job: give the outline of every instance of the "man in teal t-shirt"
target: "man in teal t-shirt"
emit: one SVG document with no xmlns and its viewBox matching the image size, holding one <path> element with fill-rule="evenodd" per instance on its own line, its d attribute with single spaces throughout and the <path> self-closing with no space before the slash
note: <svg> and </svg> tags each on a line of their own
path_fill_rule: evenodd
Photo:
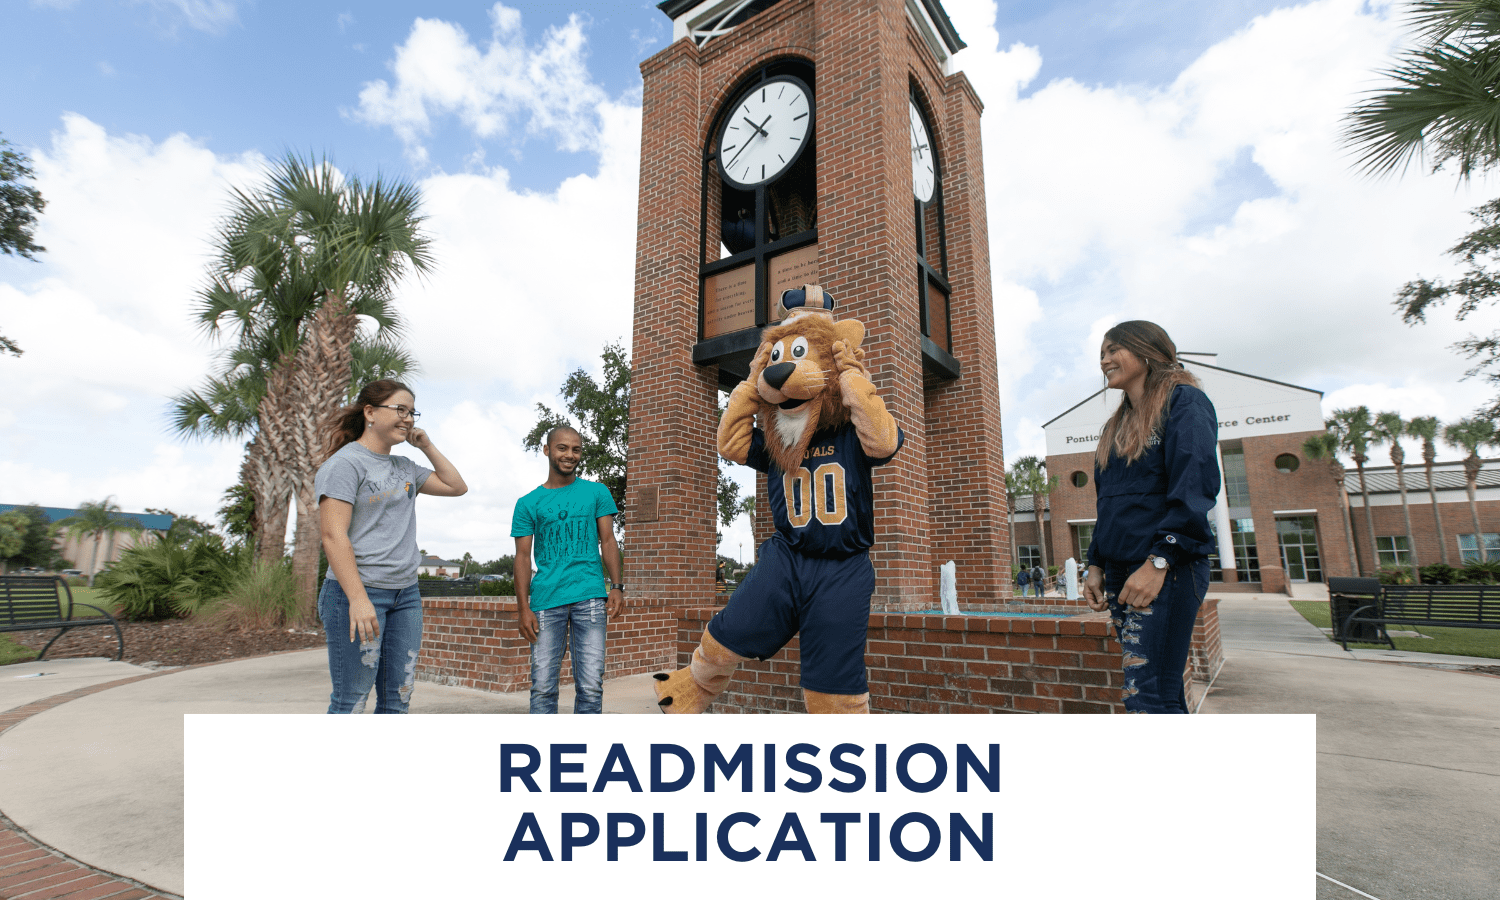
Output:
<svg viewBox="0 0 1500 900">
<path fill-rule="evenodd" d="M 546 482 L 517 501 L 510 535 L 516 539 L 515 582 L 518 604 L 518 632 L 532 645 L 530 713 L 556 713 L 561 662 L 565 645 L 570 648 L 575 689 L 574 713 L 601 713 L 605 647 L 606 617 L 618 614 L 624 602 L 620 555 L 613 531 L 613 517 L 618 510 L 606 486 L 575 476 L 582 452 L 582 437 L 567 425 L 550 430 L 543 451 L 550 465 Z M 600 569 L 601 550 L 609 576 L 608 590 Z M 532 574 L 533 556 L 538 570 Z"/>
</svg>

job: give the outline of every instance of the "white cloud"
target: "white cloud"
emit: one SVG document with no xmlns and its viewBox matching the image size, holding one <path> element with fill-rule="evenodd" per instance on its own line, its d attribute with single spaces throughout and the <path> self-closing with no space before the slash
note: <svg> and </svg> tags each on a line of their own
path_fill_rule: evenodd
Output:
<svg viewBox="0 0 1500 900">
<path fill-rule="evenodd" d="M 138 3 L 144 3 L 157 11 L 180 17 L 189 27 L 212 34 L 221 34 L 237 21 L 237 0 L 134 0 Z"/>
<path fill-rule="evenodd" d="M 586 70 L 584 24 L 575 13 L 565 26 L 548 28 L 539 44 L 528 47 L 518 11 L 497 2 L 490 11 L 492 31 L 487 47 L 477 47 L 459 25 L 435 19 L 417 19 L 406 42 L 397 48 L 393 64 L 394 86 L 381 79 L 364 85 L 356 118 L 393 128 L 416 160 L 427 159 L 421 139 L 431 132 L 435 118 L 453 115 L 480 138 L 495 138 L 507 135 L 524 122 L 525 134 L 550 138 L 564 150 L 598 149 L 602 130 L 598 109 L 607 97 Z"/>
<path fill-rule="evenodd" d="M 1459 324 L 1439 312 L 1428 325 L 1410 330 L 1394 314 L 1389 301 L 1405 281 L 1452 271 L 1443 251 L 1471 227 L 1465 211 L 1489 198 L 1495 185 L 1482 181 L 1456 190 L 1452 176 L 1411 173 L 1401 180 L 1373 181 L 1357 176 L 1339 139 L 1340 120 L 1359 92 L 1370 88 L 1403 35 L 1391 3 L 1324 0 L 1272 11 L 1206 51 L 1167 86 L 1089 86 L 1070 80 L 1053 81 L 1024 96 L 1048 48 L 1001 47 L 991 0 L 950 0 L 945 6 L 970 45 L 958 58 L 987 105 L 982 122 L 1008 457 L 1042 450 L 1041 424 L 1098 389 L 1094 358 L 1104 328 L 1126 318 L 1149 318 L 1164 325 L 1184 349 L 1218 351 L 1222 365 L 1348 397 L 1413 416 L 1430 412 L 1456 417 L 1473 409 L 1489 392 L 1485 384 L 1459 381 L 1466 366 L 1448 347 L 1470 330 L 1485 332 L 1500 324 L 1492 310 Z M 1226 210 L 1204 223 L 1204 210 Z"/>
</svg>

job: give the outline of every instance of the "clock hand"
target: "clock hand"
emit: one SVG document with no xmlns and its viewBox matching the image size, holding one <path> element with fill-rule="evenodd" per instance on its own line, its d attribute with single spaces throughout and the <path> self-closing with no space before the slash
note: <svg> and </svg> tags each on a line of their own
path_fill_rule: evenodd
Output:
<svg viewBox="0 0 1500 900">
<path fill-rule="evenodd" d="M 756 132 L 763 136 L 768 137 L 768 133 L 763 128 L 764 122 L 760 125 L 758 125 L 746 117 L 742 117 Z M 768 116 L 767 121 L 769 120 L 770 116 Z"/>
<path fill-rule="evenodd" d="M 763 126 L 768 123 L 772 115 L 768 115 L 759 126 L 747 118 L 745 119 L 756 131 L 756 133 L 769 137 Z M 731 160 L 725 165 L 725 169 L 729 169 L 748 146 L 755 136 L 753 134 L 739 149 Z"/>
</svg>

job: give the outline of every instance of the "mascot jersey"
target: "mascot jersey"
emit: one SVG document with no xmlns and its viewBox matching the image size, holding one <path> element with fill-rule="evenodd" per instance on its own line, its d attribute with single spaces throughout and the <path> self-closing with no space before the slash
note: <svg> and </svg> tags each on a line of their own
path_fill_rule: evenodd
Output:
<svg viewBox="0 0 1500 900">
<path fill-rule="evenodd" d="M 896 451 L 881 459 L 866 456 L 852 423 L 835 428 L 819 431 L 811 438 L 802 467 L 792 473 L 783 473 L 767 454 L 764 434 L 760 428 L 753 429 L 746 465 L 767 474 L 767 492 L 777 532 L 798 553 L 812 557 L 845 558 L 866 551 L 874 542 L 871 468 L 889 462 L 904 443 L 904 433 L 898 427 Z"/>
</svg>

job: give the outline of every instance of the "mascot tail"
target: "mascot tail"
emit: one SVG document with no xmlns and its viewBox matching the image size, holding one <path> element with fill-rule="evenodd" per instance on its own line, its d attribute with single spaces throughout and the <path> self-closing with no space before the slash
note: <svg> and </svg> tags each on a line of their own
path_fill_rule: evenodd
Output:
<svg viewBox="0 0 1500 900">
<path fill-rule="evenodd" d="M 715 697 L 727 687 L 735 669 L 745 658 L 730 651 L 721 644 L 705 629 L 699 647 L 695 649 L 691 665 L 670 674 L 657 673 L 655 688 L 661 711 L 673 714 L 695 714 L 704 712 Z"/>
</svg>

